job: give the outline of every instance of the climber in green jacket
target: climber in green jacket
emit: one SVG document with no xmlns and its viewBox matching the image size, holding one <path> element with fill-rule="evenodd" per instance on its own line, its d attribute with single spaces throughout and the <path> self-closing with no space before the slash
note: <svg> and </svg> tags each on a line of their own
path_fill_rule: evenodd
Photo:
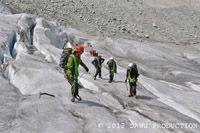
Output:
<svg viewBox="0 0 200 133">
<path fill-rule="evenodd" d="M 78 89 L 79 91 L 78 77 L 79 75 L 78 70 L 79 64 L 83 67 L 84 67 L 87 72 L 89 71 L 88 67 L 83 63 L 80 57 L 81 57 L 81 55 L 84 51 L 84 47 L 81 45 L 77 45 L 73 50 L 72 54 L 69 56 L 66 66 L 66 76 L 68 80 L 68 81 L 71 85 L 71 89 L 72 97 L 71 101 L 74 102 L 76 98 L 79 102 L 81 99 L 80 95 L 79 97 L 79 93 Z"/>
<path fill-rule="evenodd" d="M 130 87 L 128 88 L 130 88 L 130 92 L 128 96 L 129 97 L 133 97 L 137 98 L 136 94 L 136 90 L 138 78 L 139 75 L 136 63 L 129 63 L 128 67 L 125 81 L 126 83 L 128 82 Z"/>
<path fill-rule="evenodd" d="M 113 82 L 115 72 L 116 74 L 117 72 L 117 66 L 115 61 L 113 57 L 110 57 L 107 63 L 109 70 L 110 78 L 109 83 Z"/>
</svg>

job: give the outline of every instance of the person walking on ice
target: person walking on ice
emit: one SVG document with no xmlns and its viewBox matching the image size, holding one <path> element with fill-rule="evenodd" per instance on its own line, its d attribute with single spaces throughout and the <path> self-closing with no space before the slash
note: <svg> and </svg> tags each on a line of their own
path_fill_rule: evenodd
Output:
<svg viewBox="0 0 200 133">
<path fill-rule="evenodd" d="M 110 57 L 107 63 L 109 70 L 109 71 L 110 76 L 109 83 L 113 82 L 115 72 L 116 74 L 117 72 L 117 67 L 116 62 L 115 62 L 113 57 Z"/>
<path fill-rule="evenodd" d="M 71 91 L 72 97 L 71 101 L 74 102 L 76 98 L 79 102 L 80 101 L 82 100 L 80 96 L 79 95 L 79 94 L 78 76 L 79 76 L 78 70 L 79 64 L 83 67 L 84 67 L 87 72 L 89 71 L 88 67 L 82 62 L 81 57 L 81 56 L 84 51 L 84 47 L 81 45 L 76 45 L 72 52 L 73 53 L 69 56 L 66 66 L 66 76 L 68 80 L 68 81 L 71 85 Z"/>
<path fill-rule="evenodd" d="M 127 83 L 128 81 L 129 85 L 129 90 L 130 88 L 128 97 L 133 97 L 133 95 L 136 99 L 137 98 L 136 95 L 137 79 L 138 77 L 139 76 L 137 68 L 137 65 L 134 63 L 129 63 L 126 76 L 125 83 Z"/>
<path fill-rule="evenodd" d="M 94 79 L 95 81 L 98 74 L 99 78 L 103 79 L 102 78 L 101 72 L 103 61 L 104 63 L 105 59 L 101 57 L 103 56 L 99 55 L 92 61 L 92 63 L 95 67 L 96 70 L 96 74 L 94 75 Z"/>
</svg>

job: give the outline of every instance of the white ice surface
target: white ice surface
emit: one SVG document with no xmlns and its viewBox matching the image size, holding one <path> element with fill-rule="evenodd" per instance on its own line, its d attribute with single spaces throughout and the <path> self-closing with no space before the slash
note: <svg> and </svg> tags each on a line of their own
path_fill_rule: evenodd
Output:
<svg viewBox="0 0 200 133">
<path fill-rule="evenodd" d="M 90 48 L 86 47 L 85 52 L 82 58 L 90 70 L 87 74 L 84 69 L 80 68 L 79 71 L 80 75 L 79 80 L 83 87 L 79 91 L 83 101 L 72 103 L 70 102 L 71 95 L 69 83 L 64 79 L 62 71 L 58 68 L 58 64 L 61 52 L 66 39 L 66 34 L 54 23 L 40 18 L 35 20 L 36 24 L 33 36 L 33 46 L 26 42 L 16 42 L 14 46 L 16 53 L 16 57 L 7 68 L 5 74 L 8 78 L 9 82 L 0 77 L 1 89 L 2 92 L 0 96 L 2 104 L 0 106 L 4 115 L 0 114 L 0 124 L 13 126 L 0 126 L 1 133 L 53 133 L 81 133 L 85 132 L 90 133 L 104 133 L 117 132 L 121 133 L 140 132 L 199 132 L 199 129 L 152 129 L 130 128 L 129 125 L 134 122 L 139 123 L 154 123 L 159 124 L 167 122 L 171 123 L 176 122 L 200 123 L 200 103 L 198 99 L 200 94 L 198 84 L 200 84 L 199 71 L 198 67 L 190 62 L 192 58 L 185 58 L 182 53 L 191 53 L 193 48 L 190 49 L 170 44 L 139 42 L 129 40 L 113 39 L 108 38 L 101 40 L 96 37 L 94 37 L 80 33 L 76 30 L 69 30 L 70 33 L 75 32 L 76 37 L 85 37 L 85 39 L 95 43 L 93 45 L 94 49 L 98 50 L 106 60 L 103 66 L 102 71 L 103 79 L 93 80 L 93 75 L 95 71 L 94 67 L 91 63 L 93 57 L 89 56 L 89 52 Z M 4 42 L 10 42 L 9 38 L 13 33 L 17 31 L 17 25 L 26 29 L 26 34 L 30 36 L 30 24 L 34 22 L 35 18 L 31 16 L 23 14 L 15 15 L 6 15 L 0 14 L 1 19 L 0 22 L 0 44 L 2 47 Z M 137 62 L 140 74 L 137 92 L 138 96 L 137 100 L 127 97 L 128 92 L 124 81 L 128 62 Z M 115 77 L 114 82 L 110 84 L 107 82 L 109 77 L 106 62 L 111 55 L 116 59 L 118 66 L 118 72 Z M 126 124 L 126 128 L 111 128 L 110 125 L 121 123 Z M 39 96 L 40 92 L 48 93 L 56 97 L 45 95 Z M 4 51 L 3 47 L 0 51 L 1 55 L 5 54 Z M 33 18 L 29 21 L 23 18 Z M 32 53 L 30 47 L 35 48 Z"/>
<path fill-rule="evenodd" d="M 174 101 L 171 97 L 164 94 L 165 93 L 160 92 L 155 88 L 153 86 L 151 82 L 149 83 L 148 84 L 148 79 L 144 78 L 146 77 L 141 77 L 140 79 L 140 83 L 143 84 L 144 87 L 151 92 L 156 96 L 158 97 L 158 100 L 173 108 L 179 112 L 181 112 L 181 113 L 186 115 L 196 120 L 200 123 L 200 117 L 195 114 L 186 107 L 185 107 L 182 105 Z"/>
<path fill-rule="evenodd" d="M 200 85 L 197 85 L 190 82 L 187 82 L 186 85 L 196 91 L 200 92 Z"/>
</svg>

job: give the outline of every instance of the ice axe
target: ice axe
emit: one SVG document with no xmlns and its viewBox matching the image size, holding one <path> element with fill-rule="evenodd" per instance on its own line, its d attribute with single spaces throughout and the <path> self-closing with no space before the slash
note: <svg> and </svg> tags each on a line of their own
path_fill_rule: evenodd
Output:
<svg viewBox="0 0 200 133">
<path fill-rule="evenodd" d="M 56 96 L 52 94 L 43 92 L 40 92 L 39 95 L 39 99 L 40 99 L 42 95 L 46 95 L 52 97 L 54 97 L 55 99 Z"/>
</svg>

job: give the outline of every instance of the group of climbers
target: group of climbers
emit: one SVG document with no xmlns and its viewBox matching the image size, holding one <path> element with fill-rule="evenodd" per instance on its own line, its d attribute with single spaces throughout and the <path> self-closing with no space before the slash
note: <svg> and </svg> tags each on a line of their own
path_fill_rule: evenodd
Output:
<svg viewBox="0 0 200 133">
<path fill-rule="evenodd" d="M 102 58 L 102 56 L 97 53 L 97 57 L 95 57 L 93 61 L 92 62 L 92 63 L 94 66 L 96 70 L 96 72 L 94 76 L 94 80 L 96 80 L 97 74 L 101 80 L 102 79 L 102 75 L 101 72 L 102 74 L 101 67 L 102 69 L 102 64 L 103 64 L 105 60 L 106 59 Z M 114 73 L 118 72 L 117 71 L 117 66 L 115 61 L 113 57 L 110 57 L 107 63 L 109 70 L 110 77 L 109 82 L 110 83 L 112 82 L 114 77 Z"/>
<path fill-rule="evenodd" d="M 84 46 L 80 44 L 78 44 L 73 48 L 69 42 L 68 42 L 64 48 L 63 47 L 63 52 L 61 56 L 60 63 L 60 68 L 61 66 L 64 70 L 64 77 L 67 79 L 71 86 L 71 91 L 72 97 L 71 101 L 74 102 L 76 98 L 79 102 L 80 101 L 82 100 L 80 96 L 79 95 L 79 90 L 78 77 L 79 75 L 78 68 L 80 64 L 86 71 L 87 72 L 89 72 L 89 70 L 87 66 L 85 65 L 81 59 L 81 55 L 83 54 L 84 50 Z M 125 81 L 126 83 L 129 82 L 130 92 L 128 96 L 131 97 L 136 96 L 136 85 L 138 76 L 139 76 L 136 64 L 134 63 L 130 63 L 128 67 Z M 102 64 L 103 64 L 105 60 L 102 56 L 97 53 L 96 56 L 92 62 L 93 65 L 95 66 L 96 72 L 94 76 L 94 80 L 96 80 L 97 76 L 102 79 Z M 117 74 L 117 66 L 116 62 L 113 57 L 110 57 L 107 63 L 109 71 L 109 83 L 113 82 L 114 76 L 116 72 Z"/>
</svg>

